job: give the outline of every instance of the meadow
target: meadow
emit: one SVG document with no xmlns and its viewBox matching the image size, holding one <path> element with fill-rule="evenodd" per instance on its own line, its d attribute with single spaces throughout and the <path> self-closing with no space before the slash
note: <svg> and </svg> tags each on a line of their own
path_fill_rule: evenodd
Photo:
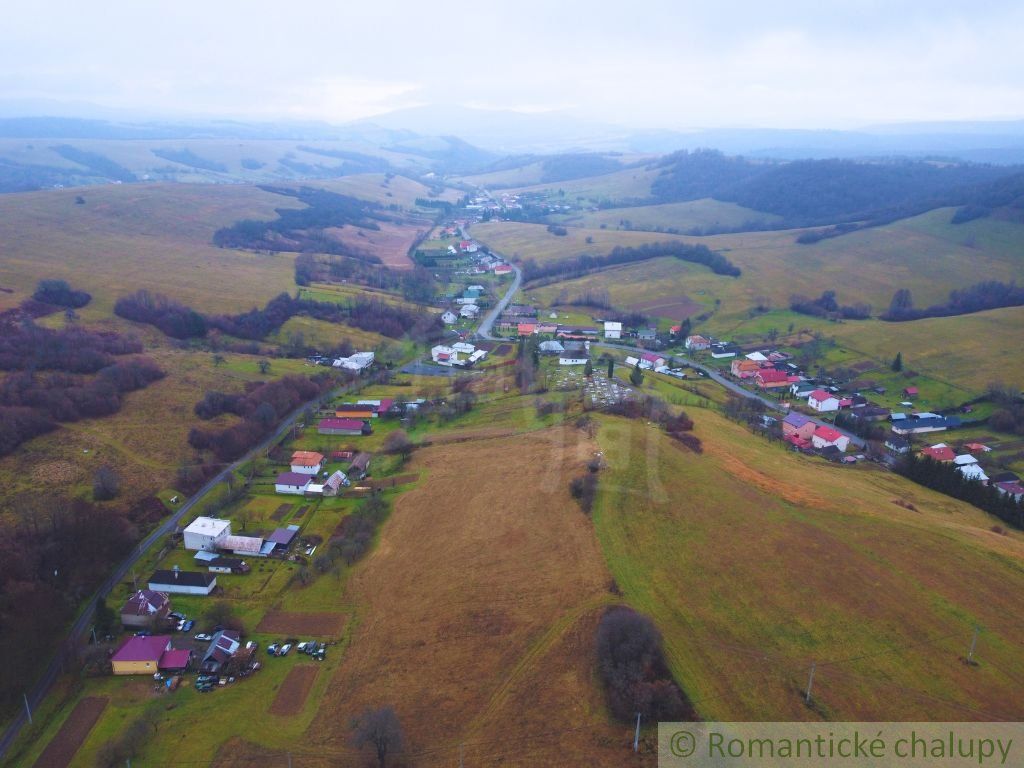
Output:
<svg viewBox="0 0 1024 768">
<path fill-rule="evenodd" d="M 617 201 L 632 201 L 650 198 L 652 181 L 661 173 L 660 169 L 644 167 L 632 167 L 606 174 L 559 182 L 528 184 L 506 190 L 511 193 L 540 193 L 551 199 L 562 199 L 572 203 L 587 201 L 595 203 L 608 200 Z"/>
<path fill-rule="evenodd" d="M 1021 641 L 1014 617 L 1023 609 L 1019 589 L 1024 542 L 1019 533 L 993 533 L 991 517 L 869 466 L 843 468 L 792 454 L 709 411 L 694 412 L 705 453 L 693 455 L 644 423 L 604 418 L 597 438 L 609 465 L 601 477 L 593 525 L 611 571 L 629 603 L 654 617 L 665 638 L 671 667 L 703 718 L 720 720 L 835 719 L 936 720 L 1017 719 L 1021 707 L 1012 682 L 1021 675 Z M 975 667 L 962 663 L 976 625 L 982 628 Z M 811 664 L 817 664 L 812 707 L 802 697 Z M 913 504 L 913 512 L 894 502 Z"/>
</svg>

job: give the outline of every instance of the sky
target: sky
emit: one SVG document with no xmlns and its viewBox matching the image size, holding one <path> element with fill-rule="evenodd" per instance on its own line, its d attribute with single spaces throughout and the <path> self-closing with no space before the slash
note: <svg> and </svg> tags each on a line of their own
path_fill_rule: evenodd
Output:
<svg viewBox="0 0 1024 768">
<path fill-rule="evenodd" d="M 340 123 L 407 107 L 442 104 L 536 112 L 564 112 L 576 117 L 639 128 L 758 127 L 848 128 L 891 122 L 1024 118 L 1024 2 L 926 0 L 708 1 L 519 0 L 515 3 L 321 0 L 209 0 L 160 3 L 131 0 L 42 0 L 8 5 L 0 31 L 0 103 L 76 102 L 143 116 L 319 120 Z"/>
</svg>

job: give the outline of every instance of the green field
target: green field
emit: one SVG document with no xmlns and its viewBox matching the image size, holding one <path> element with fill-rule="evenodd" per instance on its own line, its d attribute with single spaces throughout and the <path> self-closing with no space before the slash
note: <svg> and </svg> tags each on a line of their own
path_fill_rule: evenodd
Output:
<svg viewBox="0 0 1024 768">
<path fill-rule="evenodd" d="M 607 174 L 580 179 L 558 182 L 529 184 L 508 190 L 514 193 L 530 192 L 543 194 L 551 198 L 559 198 L 571 203 L 582 201 L 598 202 L 608 200 L 640 200 L 649 198 L 651 184 L 661 169 L 638 167 L 633 167 Z"/>
<path fill-rule="evenodd" d="M 693 201 L 621 208 L 615 208 L 552 216 L 552 220 L 565 225 L 590 229 L 597 228 L 650 231 L 676 229 L 684 232 L 693 228 L 717 227 L 722 228 L 740 228 L 752 222 L 772 223 L 779 220 L 778 216 L 757 211 L 731 203 L 706 198 Z"/>
</svg>

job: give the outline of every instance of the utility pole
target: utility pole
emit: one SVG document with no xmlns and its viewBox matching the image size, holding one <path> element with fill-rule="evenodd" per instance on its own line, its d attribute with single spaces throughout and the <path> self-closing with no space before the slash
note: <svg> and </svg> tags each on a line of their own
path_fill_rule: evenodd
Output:
<svg viewBox="0 0 1024 768">
<path fill-rule="evenodd" d="M 459 748 L 459 767 L 464 768 L 464 744 L 460 743 Z"/>
<path fill-rule="evenodd" d="M 288 764 L 288 768 L 292 768 L 292 757 L 290 751 L 287 755 Z"/>
<path fill-rule="evenodd" d="M 806 695 L 805 699 L 808 704 L 811 702 L 811 695 L 815 671 L 816 663 L 812 662 L 810 670 L 809 678 L 806 691 Z"/>
<path fill-rule="evenodd" d="M 25 706 L 27 716 L 29 724 L 31 725 L 33 721 L 32 714 L 27 696 L 27 694 L 23 693 L 23 698 Z"/>
<path fill-rule="evenodd" d="M 969 651 L 967 661 L 969 665 L 974 663 L 973 658 L 974 653 L 976 648 L 976 644 L 979 634 L 979 627 L 975 625 Z"/>
<path fill-rule="evenodd" d="M 634 742 L 633 746 L 634 752 L 638 752 L 639 742 L 640 728 L 641 714 L 642 713 L 638 712 L 635 733 Z"/>
</svg>

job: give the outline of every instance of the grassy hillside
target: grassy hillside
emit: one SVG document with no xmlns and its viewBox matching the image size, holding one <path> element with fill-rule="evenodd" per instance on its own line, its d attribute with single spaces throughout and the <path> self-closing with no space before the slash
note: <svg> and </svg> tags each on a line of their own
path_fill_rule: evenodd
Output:
<svg viewBox="0 0 1024 768">
<path fill-rule="evenodd" d="M 616 172 L 576 180 L 527 185 L 509 190 L 515 192 L 541 192 L 553 197 L 564 195 L 567 201 L 588 200 L 595 202 L 606 200 L 637 200 L 649 198 L 651 194 L 651 184 L 660 170 L 644 168 L 628 168 Z"/>
<path fill-rule="evenodd" d="M 634 230 L 660 230 L 676 229 L 684 232 L 694 228 L 740 228 L 752 222 L 770 223 L 779 220 L 777 216 L 753 210 L 731 203 L 706 198 L 694 201 L 598 210 L 550 217 L 562 224 L 590 229 L 599 228 Z"/>
<path fill-rule="evenodd" d="M 611 570 L 629 603 L 654 616 L 665 637 L 671 666 L 704 718 L 721 720 L 832 719 L 959 720 L 1017 718 L 1021 712 L 1013 681 L 1023 673 L 1017 618 L 1024 607 L 1024 541 L 1019 534 L 999 535 L 988 530 L 994 521 L 978 511 L 871 468 L 846 469 L 796 456 L 766 443 L 715 414 L 701 412 L 696 425 L 705 447 L 704 455 L 689 454 L 643 423 L 605 419 L 598 438 L 610 468 L 603 473 L 593 523 Z M 807 707 L 801 695 L 811 662 L 817 663 L 814 708 Z M 978 668 L 962 664 L 975 624 L 983 628 L 977 649 Z M 892 502 L 909 501 L 917 509 L 911 513 Z"/>
<path fill-rule="evenodd" d="M 437 197 L 432 197 L 430 188 L 419 182 L 401 175 L 388 177 L 384 174 L 359 174 L 338 179 L 317 181 L 312 185 L 343 194 L 388 205 L 396 204 L 406 209 L 413 209 L 417 198 L 445 200 L 449 202 L 455 202 L 461 193 L 453 189 L 448 189 Z"/>
<path fill-rule="evenodd" d="M 243 218 L 274 218 L 274 208 L 295 206 L 294 200 L 247 186 L 150 185 L 115 185 L 0 196 L 0 287 L 14 291 L 0 294 L 0 307 L 13 306 L 31 294 L 39 279 L 58 276 L 93 294 L 93 302 L 81 313 L 88 319 L 108 316 L 117 297 L 141 288 L 163 292 L 202 311 L 246 310 L 293 286 L 292 256 L 259 254 L 215 248 L 210 242 L 214 230 Z"/>
<path fill-rule="evenodd" d="M 539 262 L 570 258 L 582 253 L 605 254 L 613 247 L 676 239 L 702 244 L 721 252 L 744 271 L 740 279 L 716 278 L 712 297 L 721 300 L 723 315 L 737 317 L 752 308 L 756 297 L 766 297 L 774 307 L 786 307 L 792 294 L 818 295 L 823 290 L 837 290 L 842 303 L 867 302 L 878 312 L 887 307 L 896 287 L 910 288 L 917 304 L 923 306 L 946 299 L 949 291 L 985 279 L 1012 280 L 1019 274 L 1024 243 L 1024 224 L 984 219 L 957 226 L 948 223 L 952 210 L 941 209 L 906 220 L 809 245 L 795 244 L 795 231 L 751 232 L 694 238 L 653 233 L 569 228 L 567 236 L 555 236 L 542 225 L 505 222 L 475 225 L 474 235 L 502 254 L 521 260 L 533 259 Z M 603 284 L 613 294 L 642 285 L 652 299 L 664 291 L 675 294 L 681 286 L 648 279 L 649 264 L 638 264 L 582 279 Z"/>
</svg>

